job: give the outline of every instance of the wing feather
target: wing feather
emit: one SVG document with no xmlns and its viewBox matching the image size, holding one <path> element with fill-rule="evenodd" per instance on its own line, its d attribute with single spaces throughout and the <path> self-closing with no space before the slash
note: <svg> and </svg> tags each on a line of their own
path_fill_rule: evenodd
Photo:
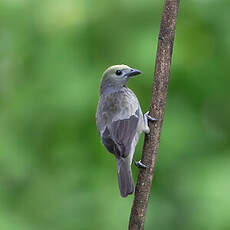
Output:
<svg viewBox="0 0 230 230">
<path fill-rule="evenodd" d="M 138 121 L 138 117 L 135 115 L 133 115 L 129 117 L 130 118 L 119 120 L 113 121 L 110 127 L 106 127 L 106 128 L 102 136 L 102 140 L 104 145 L 105 145 L 109 152 L 114 153 L 114 154 L 122 157 L 126 157 L 129 155 L 132 142 L 137 130 Z"/>
</svg>

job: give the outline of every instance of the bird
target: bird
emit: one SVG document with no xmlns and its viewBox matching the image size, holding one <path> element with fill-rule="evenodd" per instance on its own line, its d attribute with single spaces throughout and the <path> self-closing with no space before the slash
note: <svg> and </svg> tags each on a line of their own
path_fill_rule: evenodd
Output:
<svg viewBox="0 0 230 230">
<path fill-rule="evenodd" d="M 96 113 L 96 125 L 102 142 L 108 151 L 114 155 L 116 159 L 118 180 L 121 197 L 126 197 L 134 192 L 134 184 L 132 176 L 131 165 L 133 161 L 138 168 L 147 168 L 141 161 L 135 161 L 133 157 L 136 145 L 142 132 L 149 134 L 150 130 L 148 124 L 148 120 L 155 121 L 159 119 L 149 117 L 148 112 L 143 115 L 139 101 L 133 91 L 127 87 L 127 81 L 134 77 L 141 74 L 141 71 L 130 67 L 127 65 L 122 64 L 120 65 L 114 65 L 106 69 L 102 76 L 100 87 L 100 95 Z"/>
</svg>

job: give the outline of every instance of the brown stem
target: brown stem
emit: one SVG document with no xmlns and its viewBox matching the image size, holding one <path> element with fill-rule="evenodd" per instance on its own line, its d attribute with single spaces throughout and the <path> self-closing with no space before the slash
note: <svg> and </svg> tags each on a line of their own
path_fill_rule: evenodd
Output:
<svg viewBox="0 0 230 230">
<path fill-rule="evenodd" d="M 145 136 L 142 157 L 142 163 L 149 167 L 146 169 L 141 169 L 139 172 L 135 193 L 133 204 L 130 217 L 129 226 L 129 230 L 143 230 L 146 215 L 146 211 L 150 193 L 158 150 L 164 114 L 167 95 L 169 78 L 170 74 L 171 59 L 173 50 L 173 46 L 175 33 L 176 22 L 179 4 L 179 0 L 165 0 L 161 23 L 160 27 L 160 31 L 158 39 L 158 45 L 156 58 L 154 78 L 154 82 L 152 90 L 152 96 L 150 106 L 150 111 L 149 115 L 156 118 L 159 118 L 160 120 L 156 122 L 149 122 L 150 130 L 150 134 Z"/>
</svg>

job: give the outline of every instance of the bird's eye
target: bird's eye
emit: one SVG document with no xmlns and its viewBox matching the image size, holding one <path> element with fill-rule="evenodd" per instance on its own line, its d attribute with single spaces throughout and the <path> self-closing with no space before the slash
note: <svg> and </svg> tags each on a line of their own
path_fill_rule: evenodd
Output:
<svg viewBox="0 0 230 230">
<path fill-rule="evenodd" d="M 116 75 L 121 75 L 122 73 L 122 71 L 121 70 L 117 70 L 116 73 Z"/>
</svg>

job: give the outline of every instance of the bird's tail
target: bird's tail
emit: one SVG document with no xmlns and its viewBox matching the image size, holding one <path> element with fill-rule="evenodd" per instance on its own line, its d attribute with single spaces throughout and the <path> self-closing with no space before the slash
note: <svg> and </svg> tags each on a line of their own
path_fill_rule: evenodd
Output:
<svg viewBox="0 0 230 230">
<path fill-rule="evenodd" d="M 120 193 L 122 197 L 126 197 L 128 195 L 133 193 L 134 191 L 134 185 L 132 176 L 131 167 L 128 158 L 123 158 L 119 157 L 121 158 L 117 158 L 117 164 L 118 180 L 120 191 Z"/>
</svg>

